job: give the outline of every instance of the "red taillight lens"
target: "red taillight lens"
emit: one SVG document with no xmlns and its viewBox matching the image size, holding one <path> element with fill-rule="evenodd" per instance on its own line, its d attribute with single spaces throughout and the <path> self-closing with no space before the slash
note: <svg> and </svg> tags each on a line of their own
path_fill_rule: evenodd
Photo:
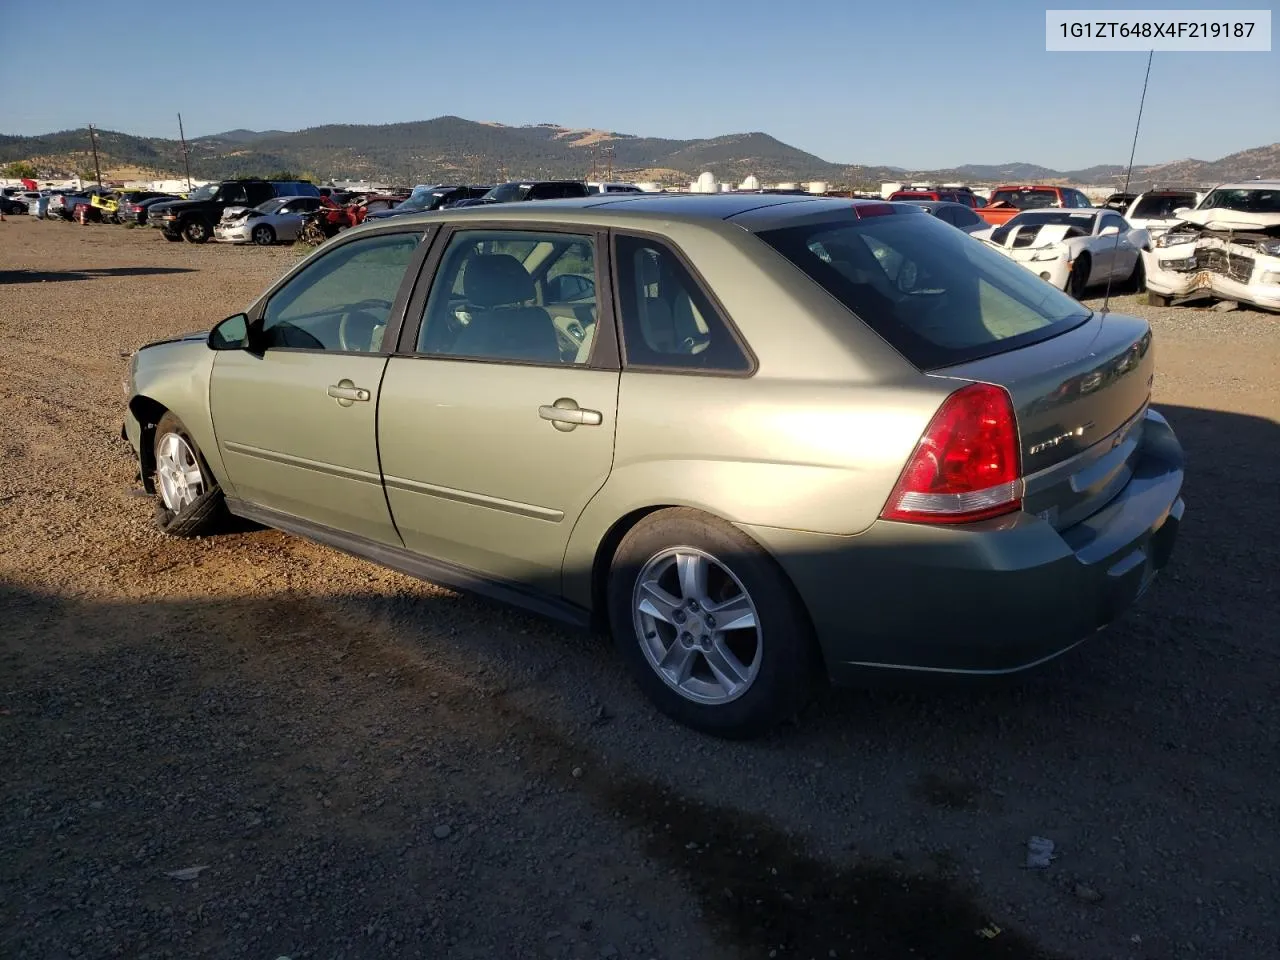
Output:
<svg viewBox="0 0 1280 960">
<path fill-rule="evenodd" d="M 888 203 L 863 202 L 853 204 L 855 215 L 858 219 L 862 219 L 875 216 L 891 215 L 896 213 L 895 207 Z"/>
<path fill-rule="evenodd" d="M 1011 400 L 1004 388 L 988 384 L 972 384 L 950 395 L 935 415 L 918 444 L 881 514 L 883 519 L 925 523 L 964 523 L 1005 514 L 1020 508 L 1023 491 L 1016 420 Z"/>
</svg>

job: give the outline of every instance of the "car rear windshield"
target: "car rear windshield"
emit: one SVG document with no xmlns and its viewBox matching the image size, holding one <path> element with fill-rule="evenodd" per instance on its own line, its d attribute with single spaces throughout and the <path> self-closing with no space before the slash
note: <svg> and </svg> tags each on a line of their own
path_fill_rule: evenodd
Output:
<svg viewBox="0 0 1280 960">
<path fill-rule="evenodd" d="M 1139 199 L 1130 214 L 1131 218 L 1146 219 L 1159 219 L 1172 217 L 1174 211 L 1179 208 L 1195 206 L 1195 194 L 1162 194 L 1160 195 L 1148 195 Z"/>
<path fill-rule="evenodd" d="M 990 197 L 990 202 L 1005 202 L 1020 209 L 1032 209 L 1056 206 L 1059 202 L 1059 196 L 1056 191 L 1048 190 L 998 190 Z"/>
<path fill-rule="evenodd" d="M 1091 315 L 1089 309 L 982 242 L 932 217 L 900 214 L 854 217 L 759 232 L 759 236 L 922 370 L 931 370 L 1000 353 L 1054 337 L 1078 325 Z"/>
</svg>

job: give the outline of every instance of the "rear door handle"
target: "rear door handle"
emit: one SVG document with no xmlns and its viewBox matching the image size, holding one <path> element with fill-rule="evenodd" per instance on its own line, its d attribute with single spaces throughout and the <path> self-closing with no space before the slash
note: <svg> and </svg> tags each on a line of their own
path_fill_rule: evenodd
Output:
<svg viewBox="0 0 1280 960">
<path fill-rule="evenodd" d="M 540 418 L 549 421 L 559 430 L 571 430 L 580 425 L 599 425 L 604 421 L 601 411 L 580 408 L 575 400 L 568 398 L 560 398 L 551 405 L 543 405 L 538 408 Z"/>
<path fill-rule="evenodd" d="M 342 379 L 338 384 L 327 386 L 327 395 L 337 400 L 340 405 L 349 406 L 355 401 L 366 402 L 371 399 L 370 391 L 364 388 L 359 388 L 350 379 Z"/>
</svg>

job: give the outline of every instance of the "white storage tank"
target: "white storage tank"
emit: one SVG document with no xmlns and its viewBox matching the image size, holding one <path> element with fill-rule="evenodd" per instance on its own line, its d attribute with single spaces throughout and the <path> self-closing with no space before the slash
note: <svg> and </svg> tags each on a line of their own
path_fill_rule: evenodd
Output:
<svg viewBox="0 0 1280 960">
<path fill-rule="evenodd" d="M 748 175 L 740 184 L 739 189 L 745 191 L 755 191 L 761 189 L 761 181 L 754 175 Z"/>
<path fill-rule="evenodd" d="M 827 193 L 829 184 L 825 181 L 812 181 L 807 184 L 807 190 L 810 194 L 823 195 Z"/>
<path fill-rule="evenodd" d="M 792 182 L 782 182 L 777 185 L 777 189 L 784 190 L 793 190 L 797 189 L 796 183 Z"/>
<path fill-rule="evenodd" d="M 696 192 L 709 193 L 714 193 L 719 192 L 718 185 L 714 174 L 708 171 L 705 171 L 699 175 L 695 188 Z"/>
</svg>

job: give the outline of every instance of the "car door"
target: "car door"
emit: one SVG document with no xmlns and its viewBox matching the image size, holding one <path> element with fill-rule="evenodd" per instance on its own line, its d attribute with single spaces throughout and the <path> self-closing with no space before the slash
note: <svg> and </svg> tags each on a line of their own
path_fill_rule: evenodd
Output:
<svg viewBox="0 0 1280 960">
<path fill-rule="evenodd" d="M 407 548 L 490 579 L 559 594 L 564 554 L 573 525 L 611 471 L 619 378 L 616 338 L 605 280 L 603 234 L 590 229 L 526 225 L 515 227 L 456 227 L 438 241 L 429 293 L 421 283 L 409 310 L 399 352 L 388 363 L 380 400 L 378 429 L 384 482 L 393 518 Z M 570 303 L 548 302 L 547 287 L 592 292 Z"/>
<path fill-rule="evenodd" d="M 377 395 L 414 271 L 423 234 L 421 230 L 367 234 L 336 245 L 308 261 L 270 293 L 252 317 L 250 349 L 218 352 L 210 380 L 210 403 L 217 444 L 237 498 L 267 510 L 382 543 L 399 544 L 381 486 L 376 433 Z"/>
</svg>

